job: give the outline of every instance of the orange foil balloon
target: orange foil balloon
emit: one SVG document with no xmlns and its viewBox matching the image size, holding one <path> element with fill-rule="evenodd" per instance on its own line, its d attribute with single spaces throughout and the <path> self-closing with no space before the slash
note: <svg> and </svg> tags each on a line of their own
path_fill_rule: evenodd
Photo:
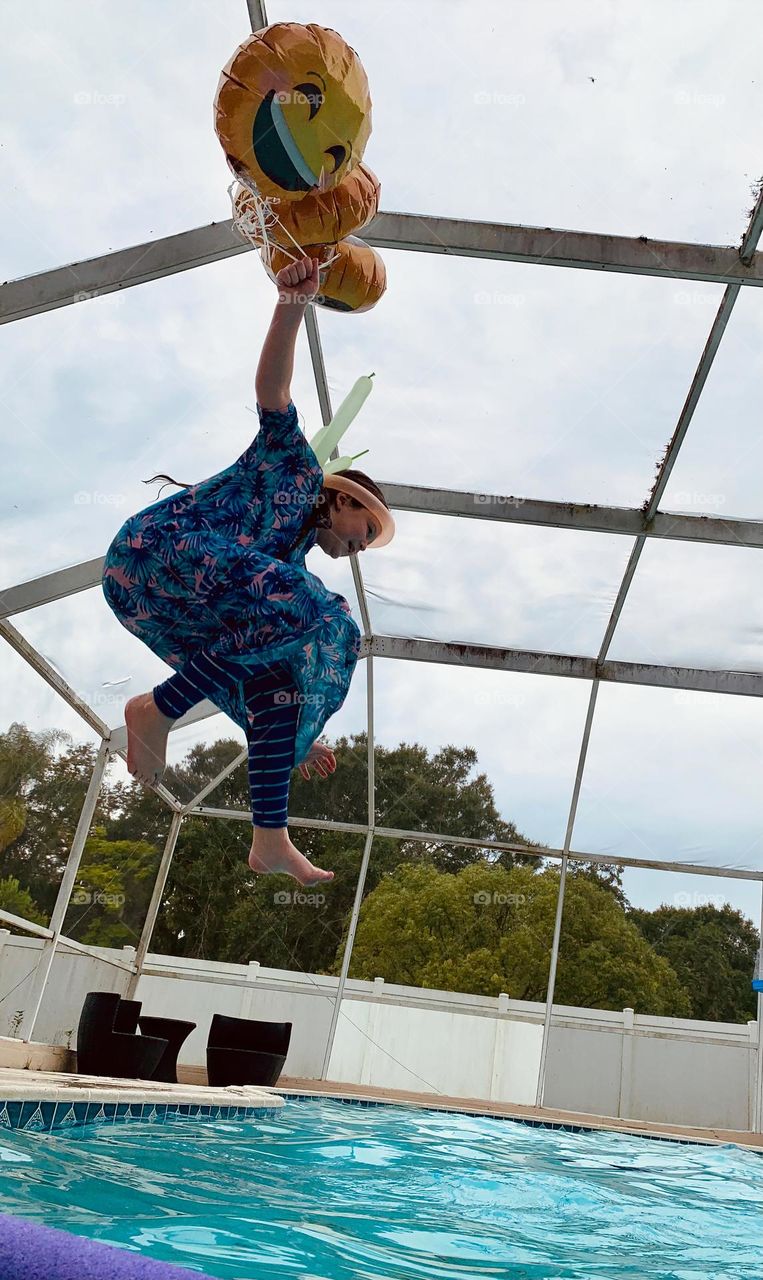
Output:
<svg viewBox="0 0 763 1280">
<path fill-rule="evenodd" d="M 322 262 L 332 257 L 336 259 L 325 268 L 320 269 L 320 290 L 315 296 L 315 303 L 329 309 L 344 312 L 361 312 L 372 309 L 386 290 L 386 270 L 383 260 L 373 248 L 360 239 L 350 236 L 337 244 L 305 246 L 305 253 Z M 276 248 L 271 255 L 271 269 L 276 273 L 295 259 L 293 254 L 288 256 Z"/>
<path fill-rule="evenodd" d="M 371 131 L 371 104 L 367 77 L 358 56 L 336 31 L 314 24 L 284 23 L 263 27 L 240 45 L 221 72 L 214 103 L 215 128 L 230 167 L 242 183 L 263 197 L 288 202 L 302 199 L 307 192 L 326 192 L 339 184 L 360 162 Z"/>
<path fill-rule="evenodd" d="M 301 200 L 279 205 L 269 212 L 266 234 L 256 214 L 256 199 L 246 187 L 240 186 L 233 193 L 234 224 L 245 237 L 257 246 L 265 243 L 265 235 L 273 248 L 280 246 L 289 249 L 297 246 L 334 244 L 367 225 L 377 215 L 380 198 L 380 183 L 371 170 L 362 162 L 335 187 L 325 192 L 305 195 Z"/>
</svg>

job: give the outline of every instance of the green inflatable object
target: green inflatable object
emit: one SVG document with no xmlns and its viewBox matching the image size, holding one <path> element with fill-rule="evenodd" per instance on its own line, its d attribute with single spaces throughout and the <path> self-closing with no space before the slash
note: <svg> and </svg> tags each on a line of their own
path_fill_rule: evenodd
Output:
<svg viewBox="0 0 763 1280">
<path fill-rule="evenodd" d="M 345 456 L 329 461 L 331 452 L 341 439 L 356 416 L 372 389 L 374 373 L 358 379 L 328 424 L 321 428 L 309 442 L 325 474 L 332 474 L 344 470 L 365 453 L 367 449 L 357 455 Z"/>
</svg>

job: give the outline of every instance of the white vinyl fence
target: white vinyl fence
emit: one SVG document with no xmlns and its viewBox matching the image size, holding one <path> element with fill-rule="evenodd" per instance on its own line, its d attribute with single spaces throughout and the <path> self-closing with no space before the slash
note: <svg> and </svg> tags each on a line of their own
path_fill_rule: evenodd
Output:
<svg viewBox="0 0 763 1280">
<path fill-rule="evenodd" d="M 758 1040 L 758 1023 L 724 1024 L 636 1015 L 630 1009 L 618 1012 L 554 1006 L 544 1105 L 571 1111 L 692 1126 L 747 1130 L 757 1127 L 754 1102 Z M 397 986 L 348 980 L 327 1077 L 332 1081 L 534 1106 L 540 1053 L 544 1004 Z M 149 955 L 135 995 L 147 1013 L 196 1021 L 197 1026 L 181 1050 L 180 1064 L 204 1066 L 207 1033 L 213 1013 L 294 1023 L 284 1077 L 320 1079 L 338 979 L 242 965 Z M 100 958 L 57 951 L 36 1028 L 35 1040 L 74 1048 L 80 1009 L 87 990 L 125 991 L 129 975 Z M 42 941 L 0 932 L 0 1036 L 16 1036 Z M 132 949 L 101 951 L 101 955 L 130 961 Z"/>
</svg>

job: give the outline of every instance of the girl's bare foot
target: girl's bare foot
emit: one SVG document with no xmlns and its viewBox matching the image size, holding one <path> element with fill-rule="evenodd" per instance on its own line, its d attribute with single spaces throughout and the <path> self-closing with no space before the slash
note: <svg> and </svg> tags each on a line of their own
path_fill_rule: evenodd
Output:
<svg viewBox="0 0 763 1280">
<path fill-rule="evenodd" d="M 252 870 L 261 874 L 274 873 L 285 873 L 291 875 L 303 886 L 308 886 L 329 881 L 334 878 L 334 873 L 314 866 L 294 845 L 289 837 L 287 828 L 267 828 L 255 826 L 249 860 L 249 865 Z"/>
<path fill-rule="evenodd" d="M 160 712 L 154 701 L 152 692 L 148 692 L 129 699 L 125 706 L 125 721 L 127 729 L 127 766 L 129 773 L 145 784 L 155 784 L 161 777 L 166 766 L 166 747 L 169 731 L 173 721 Z"/>
</svg>

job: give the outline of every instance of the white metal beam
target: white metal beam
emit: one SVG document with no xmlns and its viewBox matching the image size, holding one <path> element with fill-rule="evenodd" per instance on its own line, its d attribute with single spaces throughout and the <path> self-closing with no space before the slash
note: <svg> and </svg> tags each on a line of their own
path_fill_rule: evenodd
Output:
<svg viewBox="0 0 763 1280">
<path fill-rule="evenodd" d="M 763 673 L 726 670 L 717 670 L 609 660 L 601 663 L 593 657 L 506 648 L 374 634 L 369 641 L 365 636 L 361 641 L 360 659 L 378 657 L 410 661 L 431 662 L 465 668 L 493 669 L 528 674 L 643 685 L 653 687 L 758 697 L 763 696 Z M 205 699 L 172 726 L 171 732 L 221 713 L 212 703 Z M 126 751 L 126 727 L 121 726 L 110 731 L 112 751 Z"/>
<path fill-rule="evenodd" d="M 132 972 L 133 965 L 126 961 L 117 960 L 109 956 L 100 955 L 98 949 L 73 939 L 61 933 L 57 938 L 57 947 L 72 950 L 78 953 L 91 955 L 107 964 Z M 0 910 L 0 922 L 8 924 L 20 930 L 44 939 L 52 939 L 54 934 L 51 928 L 38 925 L 4 910 Z"/>
<path fill-rule="evenodd" d="M 363 239 L 375 247 L 425 252 L 564 267 L 718 283 L 763 284 L 763 257 L 753 254 L 746 264 L 742 259 L 740 250 L 734 247 L 651 239 L 644 236 L 630 237 L 552 228 L 388 212 L 379 214 L 363 231 Z"/>
<path fill-rule="evenodd" d="M 60 675 L 8 620 L 0 619 L 0 634 L 64 700 L 75 711 L 81 716 L 108 747 L 111 753 L 126 757 L 126 730 L 124 726 L 112 732 L 96 713 L 76 693 Z M 161 782 L 152 789 L 172 810 L 180 810 L 182 806 Z M 214 713 L 218 710 L 207 704 Z M 177 725 L 184 723 L 178 720 Z"/>
<path fill-rule="evenodd" d="M 172 733 L 219 714 L 223 714 L 210 700 L 204 699 L 172 724 L 170 731 Z M 111 743 L 112 751 L 124 756 L 127 749 L 127 732 L 126 725 L 122 724 L 111 731 Z M 187 805 L 173 797 L 173 802 L 172 806 L 180 812 L 187 809 Z M 170 793 L 165 791 L 163 798 L 167 799 Z M 160 795 L 163 783 L 157 789 Z M 217 785 L 219 776 L 212 785 Z"/>
<path fill-rule="evenodd" d="M 438 663 L 466 667 L 486 668 L 532 674 L 537 674 L 659 687 L 759 697 L 763 696 L 763 673 L 727 670 L 715 670 L 611 660 L 600 662 L 596 658 L 473 644 L 435 641 L 404 637 L 375 634 L 364 653 L 386 658 Z"/>
<path fill-rule="evenodd" d="M 126 993 L 126 999 L 133 999 L 144 966 L 145 958 L 149 948 L 165 888 L 184 814 L 175 812 L 172 817 L 168 834 L 161 860 L 154 883 L 152 894 L 136 952 L 133 970 Z"/>
<path fill-rule="evenodd" d="M 317 317 L 314 306 L 307 306 L 304 318 L 320 409 L 324 425 L 331 422 L 333 413 L 324 362 Z M 350 555 L 350 564 L 364 635 L 368 639 L 372 631 L 370 617 L 358 555 Z M 333 460 L 339 457 L 339 448 L 335 445 L 329 457 Z"/>
<path fill-rule="evenodd" d="M 369 659 L 366 672 L 367 680 L 367 747 L 368 769 L 368 829 L 357 882 L 350 924 L 329 1026 L 322 1068 L 322 1078 L 326 1078 L 345 986 L 373 842 L 374 806 L 373 687 L 373 662 Z M 317 316 L 315 306 L 306 307 L 305 323 L 320 409 L 324 424 L 329 424 L 333 415 Z M 362 640 L 367 644 L 372 640 L 372 624 L 358 555 L 351 555 L 350 564 L 362 625 Z M 332 459 L 339 457 L 339 448 L 335 446 L 331 454 Z"/>
<path fill-rule="evenodd" d="M 39 925 L 0 908 L 0 921 L 4 924 L 8 924 L 16 928 L 42 938 L 46 939 L 53 937 L 52 930 L 48 927 Z"/>
<path fill-rule="evenodd" d="M 516 842 L 503 842 L 438 832 L 408 830 L 374 825 L 374 837 L 422 842 L 426 844 L 443 843 L 485 850 L 495 853 L 507 852 L 541 858 L 562 860 L 565 850 L 543 845 L 526 845 Z M 606 866 L 613 865 L 671 871 L 683 874 L 692 874 L 763 882 L 763 872 L 733 867 L 716 867 L 693 863 L 677 863 L 666 858 L 649 858 L 622 855 L 615 853 L 600 854 L 578 850 L 568 850 L 569 859 Z M 333 830 L 350 834 L 365 835 L 369 829 L 369 823 L 352 823 L 332 820 L 289 816 L 289 825 L 312 830 Z M 231 819 L 243 822 L 251 822 L 249 811 L 201 806 L 194 812 L 194 816 Z"/>
<path fill-rule="evenodd" d="M 462 643 L 434 641 L 405 637 L 374 634 L 370 641 L 364 636 L 361 641 L 360 660 L 375 657 L 412 661 L 431 662 L 465 668 L 493 669 L 527 674 L 563 677 L 676 689 L 759 697 L 763 696 L 763 673 L 705 669 L 619 661 L 597 662 L 597 658 Z M 172 725 L 170 733 L 221 713 L 212 703 L 204 700 Z M 111 749 L 123 753 L 126 749 L 126 728 L 123 724 L 111 731 Z"/>
<path fill-rule="evenodd" d="M 586 763 L 595 706 L 606 658 L 646 541 L 640 534 L 632 550 L 599 652 L 595 679 L 591 688 L 588 710 L 581 742 L 566 832 L 550 964 L 536 1100 L 536 1106 L 543 1106 L 547 1058 L 562 920 L 567 862 L 577 809 L 578 798 Z M 645 505 L 645 514 L 648 520 L 655 515 L 703 390 L 740 290 L 739 284 L 729 284 L 725 290 L 672 437 L 660 464 L 653 487 Z M 763 188 L 761 188 L 740 251 L 745 261 L 752 261 L 763 229 Z"/>
<path fill-rule="evenodd" d="M 509 224 L 438 217 L 415 213 L 380 212 L 363 231 L 363 239 L 372 247 L 649 276 L 719 284 L 763 285 L 763 255 L 753 252 L 745 263 L 738 248 Z M 60 267 L 15 279 L 0 286 L 0 323 L 6 323 L 145 283 L 199 266 L 251 251 L 252 245 L 243 241 L 228 219 Z"/>
<path fill-rule="evenodd" d="M 619 535 L 759 548 L 763 547 L 763 521 L 660 511 L 647 518 L 643 509 L 560 502 L 470 491 L 441 489 L 379 481 L 392 509 L 473 519 Z M 0 618 L 7 618 L 100 585 L 105 557 L 101 556 L 0 590 Z"/>
<path fill-rule="evenodd" d="M 349 971 L 354 944 L 365 888 L 375 832 L 375 781 L 373 659 L 369 658 L 366 669 L 367 741 L 368 786 L 367 791 L 368 814 L 363 851 L 343 955 L 320 1078 L 327 1079 L 345 987 Z"/>
<path fill-rule="evenodd" d="M 82 943 L 62 934 L 57 938 L 57 944 L 59 948 L 71 950 L 79 954 L 89 955 L 103 963 L 129 973 L 133 972 L 133 962 L 101 954 L 98 947 Z"/>
<path fill-rule="evenodd" d="M 31 1039 L 59 939 L 63 931 L 63 924 L 103 779 L 108 757 L 108 742 L 102 740 L 78 822 L 71 848 L 49 924 L 50 936 L 46 938 L 33 974 L 30 994 L 27 1001 L 19 1031 L 20 1037 L 25 1040 Z"/>
<path fill-rule="evenodd" d="M 392 509 L 464 518 L 619 535 L 759 548 L 763 546 L 763 521 L 660 511 L 647 518 L 642 508 L 622 508 L 601 505 L 553 501 L 475 491 L 452 490 L 378 481 Z"/>
<path fill-rule="evenodd" d="M 51 665 L 25 638 L 12 623 L 0 619 L 0 633 L 8 642 L 68 704 L 71 708 L 77 712 L 102 739 L 108 741 L 110 734 L 109 728 L 101 718 L 76 693 Z"/>
<path fill-rule="evenodd" d="M 101 584 L 105 555 L 51 572 L 0 590 L 0 618 L 8 618 L 24 612 L 68 597 Z"/>
</svg>

